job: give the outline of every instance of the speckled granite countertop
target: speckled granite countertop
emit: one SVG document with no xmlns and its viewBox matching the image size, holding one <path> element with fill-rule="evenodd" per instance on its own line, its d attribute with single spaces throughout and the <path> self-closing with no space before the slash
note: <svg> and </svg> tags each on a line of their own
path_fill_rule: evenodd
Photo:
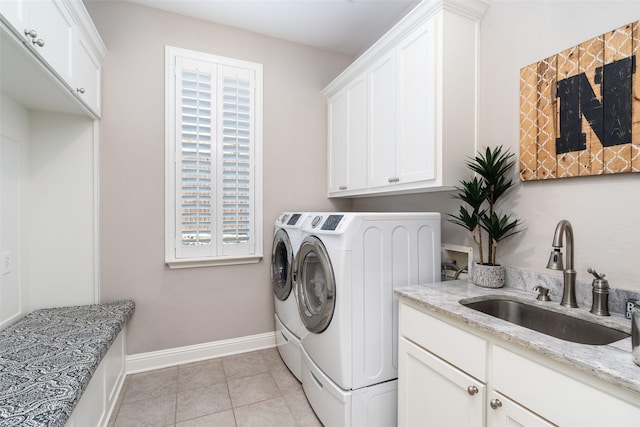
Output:
<svg viewBox="0 0 640 427">
<path fill-rule="evenodd" d="M 640 393 L 640 367 L 633 362 L 631 350 L 632 346 L 630 337 L 607 345 L 598 346 L 573 343 L 552 337 L 505 321 L 464 306 L 458 302 L 464 299 L 476 299 L 488 296 L 508 297 L 598 323 L 603 324 L 630 333 L 630 321 L 620 314 L 614 313 L 609 317 L 595 316 L 589 312 L 590 306 L 576 309 L 568 309 L 559 305 L 559 297 L 550 302 L 540 302 L 535 299 L 537 293 L 513 288 L 488 289 L 479 287 L 465 280 L 459 280 L 399 288 L 395 290 L 396 295 L 422 307 L 427 311 L 432 311 L 444 316 L 462 321 L 474 329 L 488 333 L 502 340 L 510 342 L 543 355 L 611 383 Z"/>
<path fill-rule="evenodd" d="M 118 334 L 132 315 L 135 307 L 131 300 L 111 303 L 47 309 L 34 311 L 12 325 L 0 331 L 0 426 L 64 426 L 98 366 Z"/>
</svg>

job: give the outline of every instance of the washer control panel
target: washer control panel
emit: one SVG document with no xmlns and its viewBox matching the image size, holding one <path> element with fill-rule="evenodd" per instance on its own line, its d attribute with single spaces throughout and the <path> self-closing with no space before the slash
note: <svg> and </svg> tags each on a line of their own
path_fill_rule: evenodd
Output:
<svg viewBox="0 0 640 427">
<path fill-rule="evenodd" d="M 287 225 L 296 225 L 301 216 L 301 214 L 299 213 L 294 213 L 296 214 L 292 214 L 291 217 L 287 223 Z"/>
</svg>

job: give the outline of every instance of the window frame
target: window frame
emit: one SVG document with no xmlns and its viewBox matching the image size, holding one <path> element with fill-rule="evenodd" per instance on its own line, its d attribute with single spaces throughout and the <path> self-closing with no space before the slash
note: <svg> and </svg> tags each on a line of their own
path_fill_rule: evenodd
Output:
<svg viewBox="0 0 640 427">
<path fill-rule="evenodd" d="M 262 174 L 263 162 L 263 77 L 262 64 L 165 45 L 165 264 L 172 269 L 258 263 L 263 258 L 263 178 Z M 177 121 L 176 109 L 178 105 L 176 93 L 177 81 L 177 57 L 210 63 L 215 67 L 234 67 L 250 70 L 254 75 L 253 149 L 253 218 L 253 248 L 240 253 L 225 255 L 214 254 L 210 256 L 177 256 L 177 249 L 181 241 L 177 225 L 178 219 L 178 156 L 177 152 L 182 146 L 182 142 L 177 139 L 177 129 L 180 125 Z M 212 141 L 212 150 L 217 154 L 211 156 L 212 163 L 219 164 L 222 141 Z M 212 173 L 211 179 L 215 182 L 216 192 L 220 191 L 218 186 L 222 179 L 219 175 Z M 217 110 L 212 118 L 212 124 L 221 121 L 220 114 Z M 217 236 L 212 244 L 216 247 L 221 236 Z M 217 94 L 216 99 L 212 99 L 211 103 L 217 103 L 221 94 Z M 213 223 L 218 227 L 219 219 Z"/>
</svg>

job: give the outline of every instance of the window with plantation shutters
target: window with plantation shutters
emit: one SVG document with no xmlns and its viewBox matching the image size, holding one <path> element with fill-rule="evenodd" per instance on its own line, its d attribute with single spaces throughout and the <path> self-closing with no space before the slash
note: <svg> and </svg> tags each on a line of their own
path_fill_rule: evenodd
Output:
<svg viewBox="0 0 640 427">
<path fill-rule="evenodd" d="M 167 115 L 166 156 L 167 160 L 166 197 L 166 263 L 173 268 L 257 262 L 262 257 L 261 134 L 261 96 L 262 65 L 171 47 L 166 47 L 166 91 Z"/>
</svg>

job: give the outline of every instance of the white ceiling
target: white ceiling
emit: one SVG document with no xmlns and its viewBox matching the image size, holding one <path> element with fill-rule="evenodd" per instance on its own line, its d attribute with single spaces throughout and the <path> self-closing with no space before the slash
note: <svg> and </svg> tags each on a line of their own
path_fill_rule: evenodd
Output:
<svg viewBox="0 0 640 427">
<path fill-rule="evenodd" d="M 126 0 L 139 4 L 254 32 L 351 56 L 361 53 L 396 23 L 411 9 L 418 4 L 420 0 Z"/>
</svg>

